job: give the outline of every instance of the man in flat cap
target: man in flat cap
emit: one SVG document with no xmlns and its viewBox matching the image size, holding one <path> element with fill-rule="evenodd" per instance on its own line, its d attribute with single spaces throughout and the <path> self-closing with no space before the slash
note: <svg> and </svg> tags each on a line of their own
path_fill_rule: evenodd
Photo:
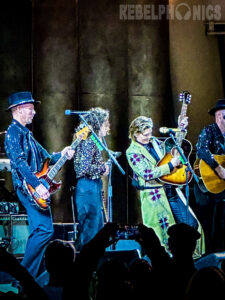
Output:
<svg viewBox="0 0 225 300">
<path fill-rule="evenodd" d="M 194 191 L 196 199 L 197 209 L 198 210 L 197 214 L 204 230 L 206 247 L 206 253 L 220 252 L 225 250 L 225 181 L 224 183 L 225 175 L 225 167 L 224 169 L 225 155 L 225 99 L 219 99 L 216 103 L 216 105 L 207 112 L 215 118 L 213 123 L 203 128 L 200 134 L 196 145 L 197 153 L 196 165 L 200 172 L 199 173 L 200 179 L 199 184 L 195 183 L 194 186 Z"/>
<path fill-rule="evenodd" d="M 39 101 L 34 100 L 30 92 L 26 91 L 14 93 L 8 97 L 8 106 L 7 111 L 11 111 L 13 119 L 8 128 L 5 139 L 5 147 L 6 153 L 10 161 L 13 185 L 19 199 L 26 210 L 28 218 L 29 228 L 29 236 L 26 247 L 22 264 L 30 273 L 35 279 L 42 266 L 45 249 L 53 234 L 53 225 L 50 205 L 44 208 L 36 204 L 49 204 L 50 191 L 46 185 L 37 177 L 35 173 L 40 172 L 46 159 L 49 159 L 50 164 L 55 164 L 61 156 L 66 155 L 68 159 L 72 159 L 74 152 L 70 146 L 64 148 L 61 152 L 50 154 L 35 140 L 31 131 L 25 126 L 32 123 L 35 113 L 34 105 L 38 105 Z M 28 185 L 33 188 L 33 194 L 40 201 L 36 203 L 29 192 Z"/>
<path fill-rule="evenodd" d="M 174 257 L 175 256 L 181 254 L 183 256 L 184 252 L 189 254 L 191 258 L 193 254 L 196 246 L 197 241 L 201 236 L 201 235 L 197 230 L 185 223 L 177 223 L 179 224 L 175 224 L 170 227 L 169 227 L 167 232 L 169 237 L 168 241 L 170 250 Z"/>
<path fill-rule="evenodd" d="M 159 238 L 153 228 L 149 228 L 142 224 L 139 225 L 140 236 L 138 240 L 149 258 L 151 260 L 153 276 L 152 280 L 155 280 L 151 284 L 151 288 L 153 294 L 154 288 L 158 299 L 171 299 L 178 300 L 183 299 L 189 281 L 195 272 L 196 270 L 194 258 L 194 254 L 197 244 L 201 237 L 201 234 L 194 227 L 184 223 L 177 223 L 170 226 L 167 231 L 168 237 L 168 246 L 170 251 L 170 255 L 166 250 L 166 249 L 161 243 Z"/>
</svg>

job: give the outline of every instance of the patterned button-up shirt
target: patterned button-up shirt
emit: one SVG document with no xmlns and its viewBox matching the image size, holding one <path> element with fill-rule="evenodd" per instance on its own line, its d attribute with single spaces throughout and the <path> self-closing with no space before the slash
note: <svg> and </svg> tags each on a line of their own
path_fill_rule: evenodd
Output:
<svg viewBox="0 0 225 300">
<path fill-rule="evenodd" d="M 76 175 L 76 178 L 87 177 L 94 180 L 95 179 L 99 179 L 104 172 L 106 171 L 105 164 L 102 157 L 101 152 L 96 145 L 93 140 L 89 137 L 88 139 L 84 140 L 82 140 L 75 150 L 74 161 L 74 167 Z"/>
<path fill-rule="evenodd" d="M 23 185 L 24 180 L 34 188 L 36 188 L 40 183 L 39 179 L 35 176 L 34 172 L 40 172 L 44 162 L 48 157 L 50 160 L 50 164 L 54 164 L 61 157 L 61 153 L 57 153 L 50 155 L 34 138 L 31 131 L 26 127 L 21 124 L 14 119 L 8 128 L 5 139 L 5 150 L 7 155 L 10 160 L 13 184 L 15 189 Z"/>
<path fill-rule="evenodd" d="M 218 165 L 217 161 L 214 158 L 213 154 L 215 154 L 220 155 L 225 154 L 225 150 L 224 143 L 225 142 L 224 137 L 221 132 L 217 124 L 213 123 L 203 128 L 199 136 L 198 141 L 196 145 L 198 158 L 203 159 L 211 168 L 215 169 Z"/>
</svg>

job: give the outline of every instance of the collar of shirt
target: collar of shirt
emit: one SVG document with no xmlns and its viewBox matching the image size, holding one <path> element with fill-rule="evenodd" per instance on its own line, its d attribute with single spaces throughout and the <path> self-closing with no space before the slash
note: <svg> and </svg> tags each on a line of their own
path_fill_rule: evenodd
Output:
<svg viewBox="0 0 225 300">
<path fill-rule="evenodd" d="M 12 125 L 13 124 L 17 126 L 22 130 L 27 133 L 31 132 L 28 128 L 24 126 L 19 122 L 17 120 L 13 119 L 12 121 Z"/>
</svg>

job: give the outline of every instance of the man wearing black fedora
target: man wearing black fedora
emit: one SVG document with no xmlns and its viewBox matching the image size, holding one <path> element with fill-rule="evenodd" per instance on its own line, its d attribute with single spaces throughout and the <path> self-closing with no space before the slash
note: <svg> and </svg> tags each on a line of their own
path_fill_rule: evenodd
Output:
<svg viewBox="0 0 225 300">
<path fill-rule="evenodd" d="M 199 185 L 195 182 L 194 187 L 194 192 L 196 199 L 198 213 L 197 213 L 205 234 L 206 252 L 209 253 L 224 251 L 225 249 L 225 190 L 218 192 L 213 191 L 208 188 Z M 225 155 L 225 99 L 219 99 L 216 103 L 216 105 L 207 112 L 215 118 L 214 122 L 208 126 L 204 127 L 200 133 L 196 146 L 197 150 L 197 160 L 202 159 L 211 169 L 213 174 L 215 174 L 215 178 L 225 179 L 225 168 L 217 162 L 214 156 L 217 155 Z M 213 177 L 209 177 L 213 185 Z M 203 173 L 200 174 L 203 176 Z M 202 168 L 201 172 L 203 172 Z"/>
<path fill-rule="evenodd" d="M 34 189 L 34 194 L 49 203 L 50 194 L 48 189 L 34 173 L 40 172 L 44 162 L 49 159 L 51 164 L 56 163 L 59 158 L 66 154 L 69 160 L 73 157 L 74 153 L 70 146 L 64 148 L 61 152 L 50 154 L 35 140 L 31 131 L 25 126 L 31 124 L 35 114 L 35 106 L 41 102 L 34 100 L 30 92 L 25 91 L 15 93 L 9 96 L 8 101 L 8 107 L 6 111 L 11 111 L 13 119 L 8 128 L 5 139 L 5 147 L 6 153 L 10 161 L 13 185 L 19 199 L 26 210 L 28 218 L 29 228 L 29 234 L 22 264 L 30 273 L 35 279 L 42 266 L 45 249 L 53 234 L 53 224 L 50 206 L 49 204 L 46 209 L 41 209 L 33 200 L 26 186 L 29 185 Z"/>
</svg>

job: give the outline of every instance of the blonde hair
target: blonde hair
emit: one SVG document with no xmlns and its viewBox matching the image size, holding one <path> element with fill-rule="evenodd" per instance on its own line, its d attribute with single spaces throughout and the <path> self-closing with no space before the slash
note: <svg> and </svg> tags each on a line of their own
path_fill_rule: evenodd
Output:
<svg viewBox="0 0 225 300">
<path fill-rule="evenodd" d="M 153 123 L 152 119 L 144 116 L 140 116 L 136 118 L 131 122 L 131 123 L 129 127 L 129 138 L 133 140 L 135 140 L 135 137 L 137 133 L 143 133 L 146 129 L 151 128 L 153 127 Z"/>
</svg>

